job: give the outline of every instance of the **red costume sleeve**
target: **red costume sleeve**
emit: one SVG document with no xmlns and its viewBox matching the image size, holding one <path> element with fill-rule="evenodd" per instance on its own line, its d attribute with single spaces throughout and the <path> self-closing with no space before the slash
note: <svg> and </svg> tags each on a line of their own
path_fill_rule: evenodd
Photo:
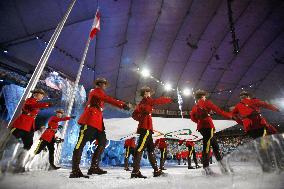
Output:
<svg viewBox="0 0 284 189">
<path fill-rule="evenodd" d="M 102 93 L 95 93 L 94 96 L 95 97 L 103 101 L 105 101 L 105 102 L 110 104 L 119 108 L 123 108 L 124 104 L 125 104 L 124 102 L 113 98 L 109 96 Z"/>
<path fill-rule="evenodd" d="M 172 99 L 167 97 L 158 97 L 160 98 L 152 99 L 149 100 L 151 105 L 158 105 L 167 104 L 172 102 Z"/>
<path fill-rule="evenodd" d="M 69 117 L 63 117 L 62 119 L 61 117 L 59 121 L 66 121 L 72 119 Z"/>
<path fill-rule="evenodd" d="M 275 106 L 271 104 L 265 102 L 258 99 L 254 99 L 254 103 L 259 107 L 260 107 L 274 111 L 279 111 L 279 109 Z"/>
<path fill-rule="evenodd" d="M 220 115 L 226 118 L 227 118 L 231 119 L 232 117 L 233 116 L 229 113 L 222 110 L 217 106 L 214 104 L 209 100 L 207 100 L 207 106 L 215 112 Z"/>
<path fill-rule="evenodd" d="M 49 107 L 49 103 L 43 102 L 37 102 L 33 101 L 35 100 L 27 99 L 25 103 L 25 106 L 29 108 L 48 108 Z"/>
</svg>

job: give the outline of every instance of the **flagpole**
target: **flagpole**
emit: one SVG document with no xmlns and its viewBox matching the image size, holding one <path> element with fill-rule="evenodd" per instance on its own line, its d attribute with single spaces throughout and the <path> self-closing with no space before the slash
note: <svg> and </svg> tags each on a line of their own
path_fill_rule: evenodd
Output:
<svg viewBox="0 0 284 189">
<path fill-rule="evenodd" d="M 178 88 L 177 86 L 177 94 L 178 100 L 179 108 L 181 112 L 181 116 L 183 120 L 183 118 L 182 105 L 183 101 Z"/>
<path fill-rule="evenodd" d="M 30 96 L 30 92 L 35 88 L 42 73 L 48 60 L 56 42 L 59 36 L 68 17 L 76 1 L 77 0 L 72 0 L 65 14 L 60 22 L 57 26 L 50 40 L 41 57 L 33 73 L 31 78 L 28 83 L 27 87 L 25 88 L 24 93 L 21 98 L 18 104 L 17 105 L 16 109 L 13 114 L 11 119 L 8 124 L 8 129 L 12 124 L 18 115 L 20 115 L 21 111 L 26 99 Z M 7 143 L 11 135 L 9 131 L 2 139 L 0 143 L 0 159 L 2 159 L 2 154 Z"/>
<path fill-rule="evenodd" d="M 74 85 L 71 95 L 71 99 L 69 104 L 68 105 L 67 112 L 67 116 L 69 116 L 71 115 L 74 102 L 76 93 L 76 91 L 78 87 L 82 72 L 85 62 L 85 61 L 90 43 L 91 41 L 91 37 L 89 36 L 88 35 L 88 39 L 86 43 L 82 58 L 80 64 L 79 68 Z M 62 148 L 63 144 L 61 142 L 58 147 L 56 155 L 55 160 L 57 164 L 59 163 L 63 148 L 62 150 Z M 63 128 L 61 134 L 63 139 L 65 139 L 66 132 L 69 121 L 66 121 L 63 126 Z M 96 21 L 96 17 L 93 22 L 92 26 L 94 26 L 94 25 Z"/>
</svg>

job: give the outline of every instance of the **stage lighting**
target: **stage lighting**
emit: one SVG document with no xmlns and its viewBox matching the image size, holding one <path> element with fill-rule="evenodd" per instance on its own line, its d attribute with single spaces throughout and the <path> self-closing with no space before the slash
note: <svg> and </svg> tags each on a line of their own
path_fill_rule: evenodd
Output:
<svg viewBox="0 0 284 189">
<path fill-rule="evenodd" d="M 165 84 L 165 89 L 166 91 L 170 91 L 172 88 L 170 84 L 168 83 Z"/>
<path fill-rule="evenodd" d="M 141 75 L 144 77 L 149 77 L 150 75 L 150 71 L 148 69 L 144 69 L 141 71 Z"/>
<path fill-rule="evenodd" d="M 6 50 L 4 50 L 4 53 L 8 53 L 8 51 Z"/>
<path fill-rule="evenodd" d="M 183 94 L 186 96 L 190 96 L 191 94 L 191 90 L 187 88 L 183 90 Z"/>
</svg>

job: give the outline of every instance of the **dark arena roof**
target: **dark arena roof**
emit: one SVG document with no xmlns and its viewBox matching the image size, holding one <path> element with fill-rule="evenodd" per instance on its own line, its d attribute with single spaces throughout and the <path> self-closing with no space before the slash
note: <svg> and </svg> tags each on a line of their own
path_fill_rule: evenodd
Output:
<svg viewBox="0 0 284 189">
<path fill-rule="evenodd" d="M 275 104 L 283 110 L 284 106 L 283 90 L 284 77 L 284 2 L 280 0 L 237 0 L 231 1 L 231 13 L 225 0 L 120 0 L 78 0 L 75 5 L 68 19 L 48 61 L 48 66 L 64 74 L 71 79 L 75 80 L 87 38 L 98 6 L 101 14 L 101 29 L 96 38 L 91 42 L 81 80 L 86 89 L 91 89 L 94 78 L 103 76 L 109 80 L 111 85 L 107 92 L 117 98 L 134 103 L 139 101 L 139 88 L 145 85 L 149 85 L 156 91 L 155 96 L 163 94 L 164 86 L 156 80 L 170 83 L 173 88 L 204 89 L 211 93 L 210 97 L 214 102 L 222 107 L 230 107 L 239 101 L 238 95 L 241 90 L 247 90 L 251 92 L 257 97 Z M 1 64 L 16 68 L 22 72 L 31 73 L 38 62 L 54 30 L 65 13 L 70 0 L 1 0 L 0 5 L 0 32 Z M 184 98 L 183 108 L 188 111 L 194 103 L 193 96 Z M 143 78 L 136 72 L 138 68 L 142 69 L 146 68 L 150 71 L 152 78 Z M 273 120 L 283 120 L 283 116 L 280 112 L 278 115 L 266 114 Z M 178 104 L 173 104 L 168 106 L 162 106 L 161 109 L 178 110 Z"/>
</svg>

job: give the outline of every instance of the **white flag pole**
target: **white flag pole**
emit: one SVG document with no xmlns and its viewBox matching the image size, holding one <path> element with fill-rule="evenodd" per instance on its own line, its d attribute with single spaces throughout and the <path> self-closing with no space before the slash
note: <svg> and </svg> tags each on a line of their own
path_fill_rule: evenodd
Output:
<svg viewBox="0 0 284 189">
<path fill-rule="evenodd" d="M 80 64 L 80 66 L 77 75 L 74 85 L 74 87 L 72 91 L 71 98 L 70 102 L 67 109 L 67 116 L 69 116 L 71 115 L 74 102 L 76 93 L 79 83 L 84 65 L 86 56 L 88 51 L 89 45 L 91 41 L 90 35 L 87 40 L 86 45 L 83 54 Z M 59 163 L 62 152 L 62 148 L 63 144 L 62 143 L 58 145 L 58 147 L 56 155 L 55 160 L 57 164 Z M 64 124 L 61 134 L 63 139 L 65 138 L 67 127 L 69 122 L 67 120 Z M 97 23 L 96 16 L 93 22 L 92 27 L 96 24 L 97 24 L 96 21 Z"/>
<path fill-rule="evenodd" d="M 181 112 L 181 116 L 183 120 L 182 104 L 183 102 L 182 96 L 180 94 L 178 87 L 177 88 L 177 95 L 178 99 L 179 109 Z"/>
</svg>

